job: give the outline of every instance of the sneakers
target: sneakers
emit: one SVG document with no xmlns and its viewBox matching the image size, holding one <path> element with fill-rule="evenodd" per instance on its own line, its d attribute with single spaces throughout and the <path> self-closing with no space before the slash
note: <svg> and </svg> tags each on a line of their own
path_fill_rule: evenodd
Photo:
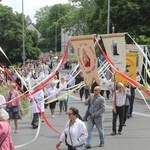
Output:
<svg viewBox="0 0 150 150">
<path fill-rule="evenodd" d="M 118 131 L 118 135 L 121 135 L 123 133 L 119 132 Z"/>
<path fill-rule="evenodd" d="M 111 134 L 112 136 L 116 135 L 116 132 L 112 132 Z"/>
<path fill-rule="evenodd" d="M 85 148 L 87 149 L 91 149 L 91 145 L 86 145 Z"/>
<path fill-rule="evenodd" d="M 101 142 L 99 146 L 100 147 L 104 147 L 104 142 Z"/>
</svg>

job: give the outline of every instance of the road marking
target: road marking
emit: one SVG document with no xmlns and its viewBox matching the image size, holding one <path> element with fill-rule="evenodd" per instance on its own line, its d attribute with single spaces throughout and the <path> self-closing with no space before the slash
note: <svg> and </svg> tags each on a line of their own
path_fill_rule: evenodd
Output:
<svg viewBox="0 0 150 150">
<path fill-rule="evenodd" d="M 136 112 L 134 110 L 133 114 L 145 117 L 150 117 L 150 115 L 144 113 Z M 72 95 L 69 96 L 72 98 L 78 100 L 80 100 L 80 98 L 76 96 Z M 106 105 L 106 108 L 111 109 L 112 109 L 112 106 L 110 106 Z"/>
<path fill-rule="evenodd" d="M 150 115 L 143 113 L 137 112 L 133 112 L 133 114 L 146 117 L 150 117 Z M 111 109 L 112 109 L 112 106 L 110 106 L 106 105 L 106 108 Z"/>
</svg>

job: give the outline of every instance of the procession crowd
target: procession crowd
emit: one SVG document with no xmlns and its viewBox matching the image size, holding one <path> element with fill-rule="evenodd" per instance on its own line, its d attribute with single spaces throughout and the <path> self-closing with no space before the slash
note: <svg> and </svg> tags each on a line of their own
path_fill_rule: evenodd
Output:
<svg viewBox="0 0 150 150">
<path fill-rule="evenodd" d="M 49 107 L 52 119 L 55 117 L 55 108 L 57 103 L 59 103 L 59 114 L 62 115 L 64 111 L 68 115 L 69 119 L 66 124 L 65 128 L 60 137 L 60 139 L 56 146 L 57 150 L 62 142 L 65 142 L 69 150 L 81 150 L 85 148 L 90 150 L 91 146 L 92 132 L 94 124 L 98 130 L 100 142 L 99 147 L 104 147 L 104 126 L 103 126 L 106 100 L 111 100 L 113 108 L 112 119 L 112 131 L 111 135 L 113 136 L 117 134 L 121 135 L 122 133 L 123 126 L 126 126 L 126 118 L 132 118 L 133 107 L 135 96 L 135 90 L 136 88 L 129 84 L 126 88 L 121 82 L 117 82 L 115 78 L 109 74 L 104 74 L 100 76 L 100 87 L 95 82 L 90 88 L 85 85 L 78 88 L 80 100 L 85 102 L 83 103 L 89 107 L 85 113 L 85 116 L 81 117 L 77 108 L 72 107 L 68 109 L 69 94 L 56 101 L 50 101 L 56 99 L 61 95 L 65 94 L 75 86 L 85 80 L 81 71 L 78 75 L 76 71 L 72 73 L 68 73 L 66 76 L 62 75 L 60 70 L 55 76 L 45 87 L 37 92 L 29 96 L 28 99 L 31 106 L 31 111 L 33 115 L 31 122 L 32 128 L 37 130 L 38 126 L 40 116 L 42 115 L 36 105 L 39 107 L 42 113 Z M 18 133 L 18 120 L 21 119 L 20 109 L 22 109 L 20 98 L 20 92 L 24 92 L 28 93 L 36 89 L 40 82 L 48 76 L 53 70 L 57 65 L 57 61 L 49 64 L 43 63 L 39 61 L 35 62 L 31 61 L 28 61 L 26 67 L 27 68 L 16 68 L 16 72 L 13 68 L 8 71 L 12 78 L 6 74 L 2 70 L 0 75 L 1 81 L 0 85 L 8 87 L 8 91 L 7 91 L 5 96 L 0 95 L 0 104 L 5 104 L 3 103 L 8 102 L 6 105 L 0 105 L 0 110 L 4 111 L 0 114 L 0 128 L 4 130 L 0 130 L 0 134 L 3 138 L 0 139 L 0 145 L 5 148 L 0 148 L 0 150 L 6 149 L 12 150 L 14 149 L 11 138 L 11 128 L 9 124 L 11 120 L 14 120 L 15 129 L 14 133 Z M 118 131 L 116 124 L 118 115 L 119 117 L 119 126 Z M 6 122 L 8 122 L 8 128 L 6 128 Z M 75 67 L 75 63 L 72 66 L 73 70 Z M 84 121 L 88 122 L 86 127 Z M 106 91 L 106 99 L 104 95 Z M 9 117 L 2 117 L 7 116 L 7 112 Z M 45 104 L 46 101 L 49 104 Z M 8 101 L 14 100 L 11 102 Z"/>
</svg>

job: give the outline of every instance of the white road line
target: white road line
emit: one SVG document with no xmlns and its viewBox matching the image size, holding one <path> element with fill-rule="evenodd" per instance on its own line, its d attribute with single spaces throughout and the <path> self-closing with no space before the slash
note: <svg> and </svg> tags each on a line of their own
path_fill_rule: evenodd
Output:
<svg viewBox="0 0 150 150">
<path fill-rule="evenodd" d="M 148 114 L 137 112 L 134 111 L 133 114 L 145 117 L 150 117 L 150 115 Z M 80 100 L 80 98 L 76 96 L 72 95 L 69 96 L 72 98 L 78 100 Z M 112 109 L 112 106 L 110 106 L 106 105 L 106 108 L 111 109 Z"/>
</svg>

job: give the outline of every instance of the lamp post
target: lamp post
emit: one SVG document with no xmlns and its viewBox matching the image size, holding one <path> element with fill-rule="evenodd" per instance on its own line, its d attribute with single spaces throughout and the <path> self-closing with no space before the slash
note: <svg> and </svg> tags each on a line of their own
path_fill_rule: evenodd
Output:
<svg viewBox="0 0 150 150">
<path fill-rule="evenodd" d="M 57 22 L 55 22 L 55 55 L 57 52 Z"/>
<path fill-rule="evenodd" d="M 24 1 L 22 0 L 22 40 L 23 44 L 22 42 L 23 46 L 22 44 L 23 48 L 22 56 L 23 62 L 23 66 L 25 66 L 26 55 L 25 48 L 25 42 L 24 29 Z"/>
<path fill-rule="evenodd" d="M 111 33 L 110 32 L 109 30 L 110 28 L 110 0 L 108 0 L 108 10 L 107 23 L 107 34 Z"/>
</svg>

